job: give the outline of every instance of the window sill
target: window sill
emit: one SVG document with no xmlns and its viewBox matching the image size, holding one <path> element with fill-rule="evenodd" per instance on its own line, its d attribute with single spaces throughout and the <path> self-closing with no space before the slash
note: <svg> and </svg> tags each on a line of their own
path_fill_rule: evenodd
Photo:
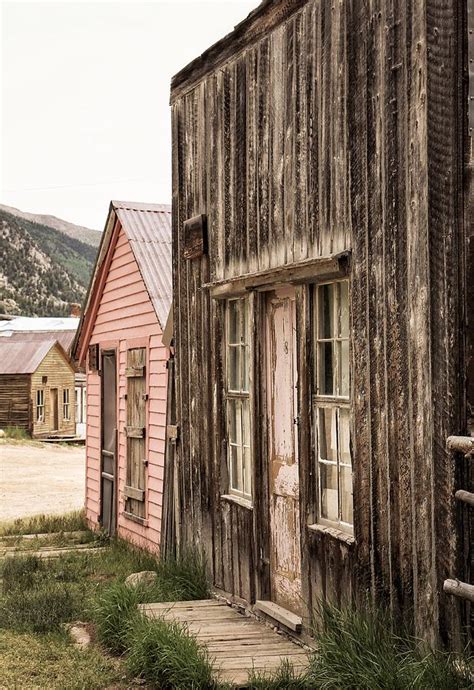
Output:
<svg viewBox="0 0 474 690">
<path fill-rule="evenodd" d="M 336 528 L 316 523 L 317 524 L 311 524 L 307 526 L 310 531 L 319 533 L 327 535 L 350 546 L 354 545 L 356 540 L 354 536 L 348 533 Z"/>
<path fill-rule="evenodd" d="M 126 511 L 123 511 L 123 515 L 126 519 L 139 524 L 145 527 L 146 527 L 148 523 L 146 519 L 135 515 Z"/>
<path fill-rule="evenodd" d="M 242 498 L 231 494 L 221 495 L 221 500 L 232 503 L 234 503 L 245 508 L 249 510 L 253 510 L 253 506 L 252 502 L 247 499 Z"/>
</svg>

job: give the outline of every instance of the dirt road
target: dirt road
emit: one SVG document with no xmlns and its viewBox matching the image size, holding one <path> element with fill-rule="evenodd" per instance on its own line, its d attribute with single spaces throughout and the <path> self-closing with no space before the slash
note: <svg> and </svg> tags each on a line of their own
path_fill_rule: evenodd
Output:
<svg viewBox="0 0 474 690">
<path fill-rule="evenodd" d="M 8 520 L 42 513 L 59 514 L 69 511 L 82 508 L 84 503 L 85 471 L 85 447 L 71 447 L 42 444 L 36 445 L 26 443 L 12 444 L 0 442 L 0 521 Z"/>
</svg>

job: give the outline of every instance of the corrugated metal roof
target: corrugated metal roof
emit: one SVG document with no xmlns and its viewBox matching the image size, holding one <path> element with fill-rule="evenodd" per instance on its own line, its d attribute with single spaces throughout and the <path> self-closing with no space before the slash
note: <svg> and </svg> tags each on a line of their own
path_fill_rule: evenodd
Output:
<svg viewBox="0 0 474 690">
<path fill-rule="evenodd" d="M 10 338 L 0 339 L 0 374 L 30 374 L 34 373 L 44 358 L 55 344 L 56 340 L 50 340 L 42 342 L 30 342 L 11 340 Z"/>
<path fill-rule="evenodd" d="M 143 279 L 162 329 L 165 327 L 172 301 L 171 217 L 171 209 L 170 205 L 112 201 L 112 205 L 129 241 Z"/>
<path fill-rule="evenodd" d="M 59 342 L 65 351 L 69 352 L 74 340 L 76 329 L 72 330 L 67 330 L 37 331 L 25 332 L 17 331 L 13 332 L 9 331 L 0 332 L 0 343 L 3 342 L 3 338 L 8 338 L 10 342 L 39 342 L 55 340 Z"/>
</svg>

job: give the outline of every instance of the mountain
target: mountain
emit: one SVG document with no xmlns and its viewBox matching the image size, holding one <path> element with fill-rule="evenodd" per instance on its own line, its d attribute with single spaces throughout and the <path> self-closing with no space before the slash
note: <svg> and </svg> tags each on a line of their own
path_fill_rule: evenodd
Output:
<svg viewBox="0 0 474 690">
<path fill-rule="evenodd" d="M 51 216 L 41 216 L 20 212 L 5 206 L 0 206 L 0 313 L 19 314 L 26 316 L 69 316 L 71 303 L 82 303 L 89 281 L 101 236 L 99 232 L 71 224 Z"/>
<path fill-rule="evenodd" d="M 52 215 L 36 214 L 21 211 L 15 208 L 0 204 L 0 212 L 4 212 L 19 218 L 30 221 L 36 224 L 55 229 L 71 237 L 91 246 L 98 247 L 101 237 L 101 232 L 60 219 Z"/>
</svg>

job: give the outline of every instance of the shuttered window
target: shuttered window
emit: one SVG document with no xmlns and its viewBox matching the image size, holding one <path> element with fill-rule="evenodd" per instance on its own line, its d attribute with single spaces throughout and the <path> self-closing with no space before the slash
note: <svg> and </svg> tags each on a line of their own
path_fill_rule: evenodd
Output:
<svg viewBox="0 0 474 690">
<path fill-rule="evenodd" d="M 141 519 L 145 519 L 146 460 L 146 403 L 147 399 L 146 390 L 146 348 L 134 348 L 127 351 L 126 368 L 125 372 L 127 383 L 126 417 L 127 461 L 126 484 L 124 488 L 125 506 L 126 513 Z"/>
<path fill-rule="evenodd" d="M 313 314 L 316 369 L 315 394 L 312 398 L 317 440 L 318 521 L 351 532 L 353 521 L 352 468 L 350 444 L 350 400 L 349 283 L 346 279 L 316 286 L 314 291 Z"/>
<path fill-rule="evenodd" d="M 250 434 L 249 353 L 249 307 L 248 298 L 228 299 L 226 305 L 226 399 L 227 437 L 229 480 L 229 493 L 250 500 L 252 496 L 251 480 L 252 476 Z"/>
</svg>

